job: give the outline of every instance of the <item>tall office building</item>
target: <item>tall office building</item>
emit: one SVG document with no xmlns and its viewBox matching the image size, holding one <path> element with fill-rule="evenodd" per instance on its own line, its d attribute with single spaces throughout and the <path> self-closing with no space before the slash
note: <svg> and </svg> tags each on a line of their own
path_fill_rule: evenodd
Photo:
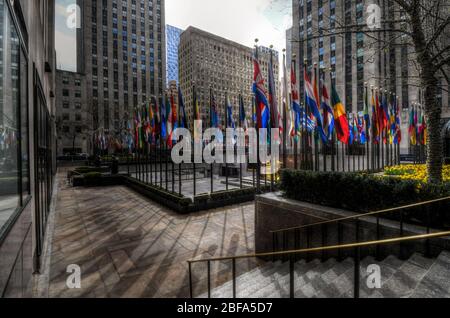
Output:
<svg viewBox="0 0 450 318">
<path fill-rule="evenodd" d="M 286 69 L 290 72 L 292 62 L 293 50 L 292 36 L 293 34 L 293 29 L 292 27 L 287 30 L 286 31 Z"/>
<path fill-rule="evenodd" d="M 180 41 L 180 37 L 183 31 L 183 30 L 167 24 L 166 29 L 166 40 L 167 52 L 166 56 L 167 56 L 166 60 L 167 76 L 166 74 L 167 82 L 168 87 L 171 81 L 179 82 L 178 77 L 178 49 Z"/>
<path fill-rule="evenodd" d="M 227 94 L 233 107 L 233 116 L 235 121 L 239 123 L 239 95 L 243 95 L 247 117 L 251 120 L 252 108 L 253 60 L 254 49 L 242 45 L 193 27 L 189 27 L 181 36 L 179 55 L 179 76 L 180 86 L 184 96 L 188 122 L 193 125 L 194 112 L 193 105 L 193 88 L 195 84 L 201 115 L 205 127 L 209 126 L 210 116 L 210 90 L 212 89 L 219 110 L 219 117 L 223 126 L 225 122 L 225 95 Z M 278 52 L 264 47 L 259 47 L 259 58 L 263 74 L 267 80 L 270 55 L 272 53 L 277 90 L 279 86 L 278 81 L 279 67 Z"/>
<path fill-rule="evenodd" d="M 56 75 L 56 83 L 58 83 L 56 89 L 56 126 L 58 139 L 57 140 L 57 156 L 71 154 L 88 153 L 92 146 L 93 141 L 92 136 L 93 132 L 92 123 L 92 113 L 86 101 L 86 75 L 76 72 L 57 70 Z"/>
<path fill-rule="evenodd" d="M 125 128 L 125 120 L 131 116 L 135 107 L 148 102 L 152 96 L 161 96 L 166 86 L 166 72 L 165 4 L 164 0 L 93 0 L 81 2 L 83 31 L 78 39 L 79 54 L 78 59 L 82 61 L 80 66 L 86 75 L 86 92 L 85 96 L 89 111 L 92 115 L 92 125 L 93 131 L 101 130 L 113 135 L 118 133 Z"/>
<path fill-rule="evenodd" d="M 365 82 L 370 90 L 371 86 L 383 89 L 396 94 L 404 111 L 402 116 L 403 128 L 403 136 L 407 136 L 407 110 L 411 103 L 419 102 L 417 75 L 416 69 L 411 60 L 411 45 L 402 37 L 397 37 L 389 32 L 380 32 L 373 37 L 369 37 L 363 33 L 344 33 L 332 34 L 318 31 L 322 29 L 335 31 L 339 25 L 348 25 L 365 24 L 368 18 L 367 11 L 367 5 L 380 2 L 371 0 L 321 0 L 317 1 L 307 0 L 293 0 L 293 32 L 292 39 L 293 51 L 297 56 L 297 64 L 301 96 L 303 99 L 303 79 L 304 65 L 303 61 L 307 61 L 307 71 L 312 72 L 313 63 L 317 63 L 319 68 L 324 68 L 327 82 L 333 81 L 349 113 L 355 113 L 364 109 Z M 394 1 L 383 1 L 382 10 L 382 16 L 387 16 L 389 20 L 400 20 L 400 10 L 396 10 Z M 443 92 L 441 97 L 444 111 L 444 117 L 450 117 L 450 111 L 447 93 Z M 408 152 L 408 138 L 403 138 L 402 152 Z M 384 47 L 388 41 L 393 44 Z"/>
<path fill-rule="evenodd" d="M 40 260 L 43 253 L 43 245 L 53 188 L 53 177 L 56 170 L 55 157 L 55 70 L 54 19 L 55 7 L 54 0 L 44 0 L 38 1 L 20 0 L 16 1 L 0 0 L 0 37 L 1 41 L 0 58 L 0 234 L 0 296 L 5 297 L 32 297 L 33 273 L 38 273 L 40 269 Z"/>
</svg>

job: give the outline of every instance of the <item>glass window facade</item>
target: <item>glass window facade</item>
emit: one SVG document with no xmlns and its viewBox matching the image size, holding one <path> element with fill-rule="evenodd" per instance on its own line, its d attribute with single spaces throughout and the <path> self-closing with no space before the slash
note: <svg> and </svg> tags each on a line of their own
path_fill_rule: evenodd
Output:
<svg viewBox="0 0 450 318">
<path fill-rule="evenodd" d="M 177 28 L 169 25 L 166 25 L 166 33 L 167 41 L 166 39 L 167 55 L 166 53 L 167 59 L 167 84 L 173 81 L 179 82 L 179 76 L 178 71 L 179 73 L 178 60 L 178 49 L 180 41 L 180 37 L 183 30 Z"/>
<path fill-rule="evenodd" d="M 0 235 L 2 235 L 7 226 L 14 217 L 16 212 L 22 207 L 25 197 L 29 195 L 29 152 L 28 123 L 27 68 L 27 61 L 21 47 L 17 30 L 13 23 L 5 0 L 0 0 L 0 186 Z"/>
</svg>

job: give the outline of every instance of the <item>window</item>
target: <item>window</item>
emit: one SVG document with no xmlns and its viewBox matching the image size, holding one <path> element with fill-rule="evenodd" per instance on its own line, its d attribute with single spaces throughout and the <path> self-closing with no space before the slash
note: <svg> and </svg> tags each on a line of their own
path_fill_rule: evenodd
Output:
<svg viewBox="0 0 450 318">
<path fill-rule="evenodd" d="M 0 30 L 0 38 L 2 38 L 2 50 L 0 50 L 0 62 L 2 75 L 0 79 L 0 92 L 9 92 L 0 95 L 0 211 L 0 236 L 7 230 L 6 226 L 23 204 L 25 197 L 29 195 L 29 144 L 28 129 L 29 125 L 28 112 L 28 65 L 20 46 L 20 39 L 8 11 L 4 0 L 0 0 L 0 6 L 4 9 L 0 11 L 2 23 Z"/>
</svg>

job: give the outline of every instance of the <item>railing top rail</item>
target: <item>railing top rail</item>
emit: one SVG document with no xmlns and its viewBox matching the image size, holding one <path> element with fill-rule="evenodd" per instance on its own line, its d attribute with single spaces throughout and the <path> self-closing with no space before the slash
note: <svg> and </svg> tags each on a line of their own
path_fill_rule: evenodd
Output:
<svg viewBox="0 0 450 318">
<path fill-rule="evenodd" d="M 412 208 L 445 201 L 450 200 L 450 197 L 446 197 L 444 198 L 436 199 L 408 205 L 376 211 L 351 216 L 334 219 L 301 226 L 293 227 L 282 229 L 270 231 L 270 233 L 277 233 L 290 231 L 304 229 L 310 227 L 340 222 L 355 219 L 359 219 L 363 217 L 373 216 L 396 211 L 400 211 L 404 209 Z"/>
<path fill-rule="evenodd" d="M 405 242 L 445 237 L 450 236 L 450 231 L 441 232 L 435 233 L 388 239 L 376 241 L 371 241 L 365 242 L 331 246 L 285 251 L 266 253 L 249 254 L 243 255 L 224 257 L 211 258 L 207 259 L 191 260 L 186 261 L 191 264 L 195 263 L 199 263 L 220 261 L 233 260 L 262 257 L 281 256 L 296 254 L 302 254 L 314 252 L 318 252 L 335 250 L 366 247 L 381 245 L 386 245 Z"/>
</svg>

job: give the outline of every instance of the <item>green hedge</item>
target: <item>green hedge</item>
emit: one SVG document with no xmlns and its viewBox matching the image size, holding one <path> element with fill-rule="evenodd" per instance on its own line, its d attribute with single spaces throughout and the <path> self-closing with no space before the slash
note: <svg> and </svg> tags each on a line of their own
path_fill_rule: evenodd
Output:
<svg viewBox="0 0 450 318">
<path fill-rule="evenodd" d="M 283 170 L 282 174 L 281 189 L 287 197 L 292 199 L 321 205 L 350 210 L 356 212 L 365 212 L 401 206 L 408 204 L 429 200 L 447 196 L 450 196 L 450 184 L 437 185 L 423 184 L 416 181 L 407 181 L 395 178 L 385 178 L 372 175 L 356 173 L 342 173 Z"/>
</svg>

